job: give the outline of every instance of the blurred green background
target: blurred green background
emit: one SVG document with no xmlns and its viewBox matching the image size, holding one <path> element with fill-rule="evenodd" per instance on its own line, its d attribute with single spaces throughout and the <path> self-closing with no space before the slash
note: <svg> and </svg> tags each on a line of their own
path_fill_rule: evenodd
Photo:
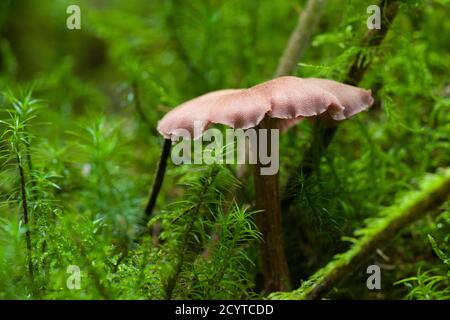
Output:
<svg viewBox="0 0 450 320">
<path fill-rule="evenodd" d="M 26 168 L 30 214 L 33 220 L 32 240 L 35 278 L 31 285 L 27 272 L 20 185 L 7 124 L 0 124 L 3 166 L 1 170 L 0 298 L 24 299 L 29 298 L 84 299 L 101 298 L 162 299 L 180 259 L 179 244 L 183 234 L 188 234 L 183 221 L 172 219 L 180 200 L 197 201 L 180 182 L 191 179 L 203 185 L 208 168 L 170 165 L 156 211 L 163 221 L 162 243 L 145 235 L 143 241 L 135 242 L 163 140 L 155 130 L 158 120 L 169 110 L 186 100 L 215 89 L 248 87 L 271 78 L 306 1 L 281 0 L 277 1 L 207 0 L 203 1 L 157 0 L 107 0 L 74 1 L 1 0 L 0 5 L 0 92 L 1 120 L 9 122 L 14 103 L 24 105 L 28 93 L 36 100 L 25 128 L 16 129 L 29 140 L 34 167 Z M 367 7 L 375 2 L 328 0 L 313 38 L 294 74 L 301 77 L 320 77 L 342 80 L 359 51 L 368 52 L 369 68 L 360 86 L 373 89 L 376 106 L 370 111 L 342 124 L 331 146 L 318 162 L 319 172 L 306 182 L 300 176 L 295 206 L 284 214 L 286 247 L 294 288 L 336 254 L 348 248 L 349 242 L 341 239 L 361 226 L 363 220 L 392 204 L 396 196 L 413 189 L 422 175 L 450 164 L 450 10 L 448 1 L 400 1 L 399 12 L 383 44 L 375 49 L 359 46 L 366 31 Z M 450 247 L 450 215 L 448 204 L 406 229 L 367 264 L 383 263 L 383 291 L 367 291 L 365 267 L 330 293 L 329 298 L 449 298 L 446 264 L 436 256 L 426 236 L 431 235 L 446 253 Z M 239 241 L 223 243 L 224 252 L 219 250 L 209 258 L 198 258 L 208 236 L 189 247 L 189 258 L 183 263 L 173 298 L 220 298 L 233 299 L 261 297 L 260 265 L 257 252 L 257 233 L 251 225 L 244 235 L 236 231 Z M 252 218 L 242 215 L 252 203 L 251 181 L 242 180 L 236 198 L 219 190 L 210 216 L 204 221 L 229 226 Z M 304 122 L 281 138 L 281 186 L 301 161 L 315 134 L 310 123 Z M 84 273 L 81 290 L 68 290 L 65 285 L 67 265 L 79 265 Z M 81 7 L 81 31 L 66 28 L 67 7 L 73 3 Z M 235 198 L 238 207 L 227 222 L 220 212 L 230 210 L 230 198 Z M 418 276 L 407 286 L 393 283 L 411 276 Z M 442 277 L 431 284 L 429 276 Z"/>
</svg>

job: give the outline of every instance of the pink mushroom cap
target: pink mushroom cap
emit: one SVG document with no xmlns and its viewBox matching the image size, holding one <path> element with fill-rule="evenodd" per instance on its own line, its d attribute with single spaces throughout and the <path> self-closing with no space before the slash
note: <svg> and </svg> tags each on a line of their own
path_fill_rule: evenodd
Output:
<svg viewBox="0 0 450 320">
<path fill-rule="evenodd" d="M 223 124 L 234 128 L 246 129 L 255 127 L 267 116 L 280 119 L 279 126 L 282 132 L 304 118 L 312 118 L 323 114 L 335 121 L 343 120 L 369 108 L 374 103 L 370 91 L 331 80 L 312 78 L 302 78 L 290 76 L 286 76 L 270 80 L 247 89 L 228 89 L 211 92 L 188 101 L 180 105 L 166 114 L 158 123 L 158 131 L 167 139 L 178 136 L 177 130 L 184 129 L 188 131 L 194 139 L 198 138 L 208 127 L 214 124 Z M 194 132 L 194 125 L 197 121 L 201 128 L 198 132 Z"/>
</svg>

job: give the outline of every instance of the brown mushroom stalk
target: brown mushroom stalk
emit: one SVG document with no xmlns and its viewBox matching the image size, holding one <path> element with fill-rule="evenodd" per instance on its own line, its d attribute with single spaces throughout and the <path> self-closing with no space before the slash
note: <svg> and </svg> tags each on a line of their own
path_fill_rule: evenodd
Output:
<svg viewBox="0 0 450 320">
<path fill-rule="evenodd" d="M 287 291 L 290 287 L 290 282 L 289 271 L 284 249 L 282 228 L 279 186 L 279 177 L 278 173 L 274 175 L 261 175 L 261 164 L 257 163 L 254 167 L 253 173 L 255 197 L 255 206 L 257 210 L 262 210 L 262 213 L 257 215 L 257 225 L 263 235 L 263 241 L 261 244 L 261 250 L 263 266 L 263 272 L 265 281 L 264 288 L 264 292 Z M 277 120 L 267 117 L 259 124 L 259 128 L 268 130 L 275 129 Z M 267 135 L 267 141 L 262 141 L 268 145 L 272 145 L 271 135 Z"/>
</svg>

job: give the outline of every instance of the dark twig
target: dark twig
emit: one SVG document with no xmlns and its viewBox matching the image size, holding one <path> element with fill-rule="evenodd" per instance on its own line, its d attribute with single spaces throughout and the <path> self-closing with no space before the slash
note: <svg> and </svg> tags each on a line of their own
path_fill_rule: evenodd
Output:
<svg viewBox="0 0 450 320">
<path fill-rule="evenodd" d="M 170 154 L 171 144 L 171 139 L 164 139 L 160 158 L 151 190 L 150 197 L 145 209 L 145 213 L 147 217 L 150 217 L 155 206 L 158 195 L 162 185 L 167 165 L 167 160 Z"/>
</svg>

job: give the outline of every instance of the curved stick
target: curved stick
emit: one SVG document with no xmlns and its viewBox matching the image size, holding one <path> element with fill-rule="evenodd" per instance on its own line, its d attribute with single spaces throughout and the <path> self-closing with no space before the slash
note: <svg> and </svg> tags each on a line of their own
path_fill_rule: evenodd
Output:
<svg viewBox="0 0 450 320">
<path fill-rule="evenodd" d="M 166 168 L 167 166 L 167 160 L 169 156 L 171 147 L 171 139 L 165 139 L 163 144 L 161 153 L 160 158 L 151 190 L 150 197 L 145 209 L 145 213 L 147 217 L 150 217 L 155 206 L 157 198 L 163 182 Z"/>
<path fill-rule="evenodd" d="M 256 209 L 264 211 L 257 215 L 256 222 L 262 234 L 263 240 L 261 244 L 263 268 L 265 286 L 264 290 L 268 293 L 276 291 L 284 291 L 288 290 L 290 286 L 289 271 L 284 249 L 282 228 L 278 178 L 278 173 L 273 175 L 261 175 L 260 171 L 261 167 L 260 163 L 254 165 L 254 170 L 253 174 L 254 180 Z M 275 128 L 273 119 L 267 117 L 259 124 L 259 128 L 264 129 L 271 129 Z M 271 146 L 272 141 L 269 133 L 266 141 L 261 141 Z M 262 142 L 258 140 L 260 148 Z"/>
</svg>

